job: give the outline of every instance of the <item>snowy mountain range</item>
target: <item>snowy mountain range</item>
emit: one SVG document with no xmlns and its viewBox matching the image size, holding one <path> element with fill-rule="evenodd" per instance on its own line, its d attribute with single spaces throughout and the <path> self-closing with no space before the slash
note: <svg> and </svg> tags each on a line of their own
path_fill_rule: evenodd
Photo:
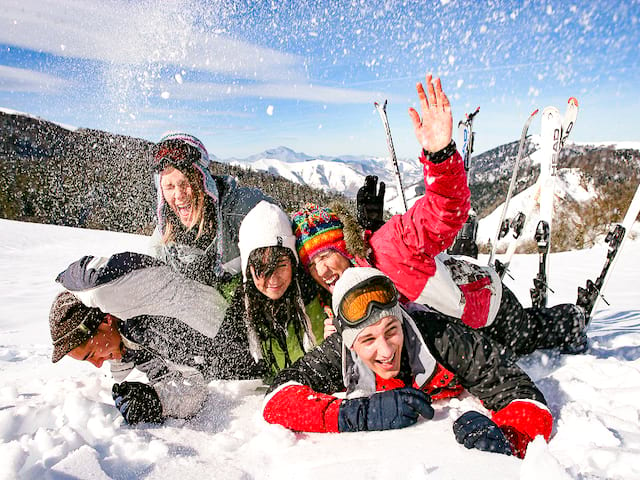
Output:
<svg viewBox="0 0 640 480">
<path fill-rule="evenodd" d="M 297 183 L 305 184 L 328 191 L 339 192 L 353 199 L 367 175 L 375 175 L 387 185 L 385 207 L 392 213 L 401 213 L 404 209 L 398 190 L 392 162 L 389 157 L 348 156 L 342 157 L 311 156 L 282 146 L 242 159 L 233 158 L 221 161 L 252 170 L 264 171 L 281 176 Z M 611 161 L 619 163 L 614 152 L 632 151 L 631 168 L 637 172 L 640 168 L 640 142 L 616 142 L 596 144 L 578 144 L 569 142 L 564 151 L 555 187 L 557 218 L 568 223 L 568 227 L 573 228 L 584 220 L 580 216 L 584 207 L 599 198 L 603 180 L 588 169 L 571 165 L 576 164 L 575 158 L 588 155 L 613 156 Z M 472 205 L 480 215 L 477 239 L 480 244 L 493 240 L 500 218 L 506 193 L 505 183 L 510 180 L 517 148 L 516 141 L 484 153 L 473 158 L 470 176 L 470 185 L 472 192 Z M 516 194 L 510 204 L 506 218 L 512 218 L 520 210 L 529 216 L 522 238 L 532 238 L 539 217 L 534 198 L 537 192 L 535 185 L 540 164 L 539 135 L 533 135 L 529 138 L 528 151 L 520 166 Z M 424 193 L 422 168 L 418 160 L 399 159 L 399 165 L 409 207 Z M 482 198 L 483 185 L 488 185 L 489 199 Z M 632 181 L 633 172 L 624 172 L 628 179 Z M 614 220 L 603 218 L 604 224 Z M 590 168 L 598 168 L 593 161 Z"/>
<path fill-rule="evenodd" d="M 374 175 L 386 184 L 386 206 L 393 214 L 403 210 L 402 201 L 399 197 L 393 163 L 389 157 L 358 156 L 342 156 L 338 157 L 322 156 L 315 157 L 281 146 L 241 159 L 233 158 L 220 161 L 244 168 L 266 172 L 283 177 L 296 183 L 305 184 L 315 188 L 341 193 L 350 198 L 355 198 L 358 189 L 362 186 L 367 175 Z M 418 161 L 399 159 L 398 163 L 408 201 L 413 200 L 422 193 L 422 168 Z"/>
<path fill-rule="evenodd" d="M 151 220 L 153 193 L 148 177 L 148 141 L 109 133 L 57 124 L 28 114 L 0 108 L 0 172 L 3 178 L 0 190 L 0 215 L 10 219 L 48 222 L 77 226 L 89 226 L 132 232 Z M 569 143 L 561 151 L 556 188 L 556 223 L 564 229 L 563 249 L 589 247 L 626 208 L 630 189 L 634 189 L 640 179 L 640 142 L 602 142 L 598 144 Z M 392 161 L 388 156 L 313 156 L 280 146 L 243 158 L 220 159 L 211 154 L 212 159 L 220 163 L 216 173 L 237 175 L 242 183 L 259 187 L 282 202 L 290 210 L 307 201 L 326 202 L 325 191 L 354 199 L 366 176 L 375 175 L 386 184 L 385 208 L 392 213 L 404 212 Z M 479 219 L 478 242 L 484 243 L 494 238 L 519 145 L 515 141 L 473 156 L 469 176 L 473 207 Z M 530 207 L 539 168 L 538 135 L 532 135 L 527 145 L 527 154 L 521 163 L 514 197 L 507 218 L 519 211 L 531 213 L 524 237 L 532 239 L 538 212 Z M 409 207 L 424 193 L 422 167 L 417 158 L 397 159 Z M 89 184 L 75 185 L 76 171 L 92 172 L 82 180 Z M 108 218 L 114 211 L 125 212 L 124 218 Z M 281 187 L 275 188 L 274 175 L 283 178 Z M 75 199 L 82 199 L 82 205 L 72 208 Z M 89 191 L 89 197 L 77 196 L 80 191 Z M 312 187 L 316 193 L 302 192 L 305 187 Z M 131 172 L 124 176 L 117 173 L 127 170 Z M 58 206 L 54 213 L 49 205 Z"/>
</svg>

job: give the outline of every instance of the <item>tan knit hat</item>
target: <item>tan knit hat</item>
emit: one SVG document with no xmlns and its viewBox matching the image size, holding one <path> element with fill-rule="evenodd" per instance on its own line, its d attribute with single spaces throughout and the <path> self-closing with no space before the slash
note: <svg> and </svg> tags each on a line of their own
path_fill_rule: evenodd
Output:
<svg viewBox="0 0 640 480">
<path fill-rule="evenodd" d="M 81 345 L 95 335 L 99 325 L 103 321 L 105 314 L 97 308 L 87 307 L 70 292 L 66 291 L 59 294 L 54 301 L 51 308 L 49 318 L 51 336 L 53 345 L 52 362 L 56 363 L 72 350 Z"/>
</svg>

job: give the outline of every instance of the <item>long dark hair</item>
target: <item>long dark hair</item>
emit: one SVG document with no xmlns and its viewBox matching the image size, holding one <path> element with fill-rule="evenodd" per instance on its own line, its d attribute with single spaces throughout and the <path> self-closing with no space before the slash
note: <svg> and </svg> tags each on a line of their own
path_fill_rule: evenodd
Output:
<svg viewBox="0 0 640 480">
<path fill-rule="evenodd" d="M 287 343 L 288 328 L 291 323 L 301 350 L 305 352 L 304 337 L 306 332 L 311 340 L 315 342 L 309 319 L 306 314 L 299 283 L 297 263 L 292 251 L 288 248 L 279 246 L 270 246 L 254 249 L 249 256 L 247 268 L 247 280 L 244 288 L 245 292 L 246 312 L 248 324 L 256 333 L 262 345 L 265 360 L 272 370 L 276 365 L 276 360 L 271 346 L 273 341 L 277 342 L 285 357 L 285 367 L 292 364 L 288 354 Z M 291 283 L 283 295 L 278 300 L 272 300 L 258 290 L 253 281 L 250 270 L 252 266 L 257 275 L 267 277 L 272 275 L 281 261 L 286 258 L 290 259 L 292 271 L 292 279 Z"/>
</svg>

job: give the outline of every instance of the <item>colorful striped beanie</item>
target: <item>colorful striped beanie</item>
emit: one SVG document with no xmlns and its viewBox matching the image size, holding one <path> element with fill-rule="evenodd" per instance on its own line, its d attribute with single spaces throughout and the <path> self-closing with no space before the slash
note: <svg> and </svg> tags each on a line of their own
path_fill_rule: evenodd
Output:
<svg viewBox="0 0 640 480">
<path fill-rule="evenodd" d="M 321 252 L 332 249 L 338 252 L 350 260 L 354 258 L 348 251 L 345 243 L 343 231 L 344 225 L 338 215 L 331 208 L 321 207 L 312 203 L 308 203 L 292 215 L 296 239 L 296 248 L 302 265 L 307 268 L 313 256 Z"/>
</svg>

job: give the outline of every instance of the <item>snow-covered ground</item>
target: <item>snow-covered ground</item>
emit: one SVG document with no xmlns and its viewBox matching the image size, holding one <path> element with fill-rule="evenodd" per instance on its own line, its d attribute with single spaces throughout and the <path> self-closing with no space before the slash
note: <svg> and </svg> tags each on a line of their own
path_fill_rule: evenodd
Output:
<svg viewBox="0 0 640 480">
<path fill-rule="evenodd" d="M 49 305 L 59 289 L 53 278 L 72 261 L 85 254 L 104 255 L 125 250 L 146 251 L 146 237 L 0 220 L 0 478 L 54 479 L 213 478 L 219 479 L 286 478 L 307 479 L 348 478 L 355 479 L 553 479 L 576 478 L 640 479 L 640 300 L 637 293 L 640 282 L 640 241 L 628 242 L 606 292 L 610 307 L 602 303 L 591 326 L 589 352 L 579 356 L 562 356 L 544 352 L 533 354 L 521 362 L 545 394 L 556 421 L 550 444 L 538 439 L 530 447 L 525 460 L 466 449 L 455 442 L 451 429 L 452 421 L 464 410 L 481 407 L 471 396 L 436 404 L 436 418 L 399 431 L 341 434 L 297 434 L 263 422 L 260 411 L 264 390 L 259 381 L 214 381 L 209 385 L 210 395 L 202 411 L 190 421 L 172 420 L 162 427 L 125 427 L 110 398 L 111 381 L 107 366 L 97 371 L 91 364 L 64 358 L 59 364 L 51 365 L 48 326 Z M 589 250 L 551 255 L 551 303 L 574 301 L 577 285 L 598 274 L 606 248 L 600 245 Z M 537 262 L 536 256 L 516 255 L 513 264 L 514 280 L 507 281 L 522 301 L 528 304 L 528 292 Z"/>
</svg>

